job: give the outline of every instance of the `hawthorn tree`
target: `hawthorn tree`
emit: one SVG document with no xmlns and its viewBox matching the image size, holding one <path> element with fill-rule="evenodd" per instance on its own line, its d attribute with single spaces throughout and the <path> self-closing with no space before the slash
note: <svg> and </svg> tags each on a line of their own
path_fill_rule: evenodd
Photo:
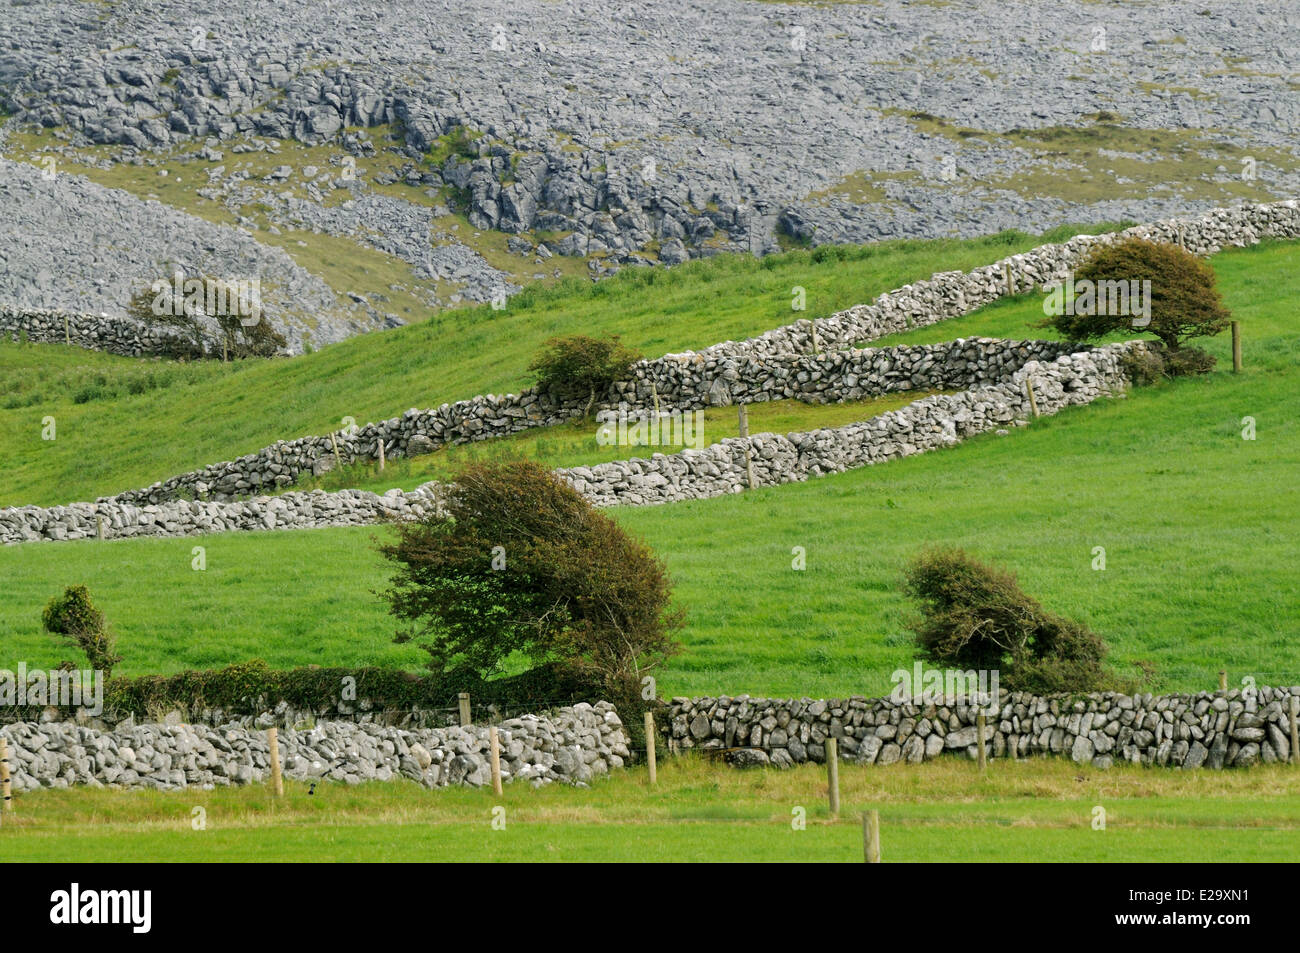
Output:
<svg viewBox="0 0 1300 953">
<path fill-rule="evenodd" d="M 164 279 L 142 288 L 130 299 L 127 308 L 129 314 L 147 325 L 167 327 L 181 332 L 183 339 L 170 341 L 171 356 L 181 359 L 200 359 L 210 352 L 216 354 L 225 353 L 230 359 L 277 356 L 287 345 L 285 337 L 277 332 L 259 311 L 254 315 L 244 315 L 243 309 L 255 304 L 238 298 L 238 288 L 207 275 Z M 179 287 L 191 287 L 191 297 L 177 297 L 172 289 Z M 248 316 L 256 316 L 252 324 L 243 323 Z M 199 319 L 204 319 L 217 327 L 208 327 Z M 212 314 L 206 310 L 210 301 Z"/>
<path fill-rule="evenodd" d="M 1161 342 L 1160 355 L 1170 374 L 1207 371 L 1213 366 L 1213 358 L 1201 349 L 1186 347 L 1188 339 L 1219 334 L 1231 318 L 1216 287 L 1216 276 L 1208 263 L 1175 244 L 1148 241 L 1136 237 L 1098 246 L 1074 273 L 1075 284 L 1088 281 L 1098 288 L 1104 282 L 1138 283 L 1129 287 L 1141 288 L 1150 281 L 1150 321 L 1139 328 L 1152 334 Z M 1052 328 L 1071 340 L 1090 341 L 1134 326 L 1132 315 L 1106 308 L 1095 307 L 1052 315 L 1038 325 Z"/>
<path fill-rule="evenodd" d="M 470 463 L 448 489 L 443 514 L 396 524 L 396 541 L 379 544 L 379 551 L 398 567 L 382 597 L 395 617 L 410 625 L 395 635 L 396 643 L 416 641 L 429 655 L 429 669 L 442 674 L 466 665 L 484 677 L 499 671 L 510 654 L 521 653 L 537 665 L 559 660 L 596 679 L 616 702 L 636 699 L 643 677 L 680 649 L 673 634 L 683 625 L 684 613 L 671 605 L 671 584 L 664 565 L 642 541 L 633 538 L 566 483 L 532 460 Z"/>
</svg>

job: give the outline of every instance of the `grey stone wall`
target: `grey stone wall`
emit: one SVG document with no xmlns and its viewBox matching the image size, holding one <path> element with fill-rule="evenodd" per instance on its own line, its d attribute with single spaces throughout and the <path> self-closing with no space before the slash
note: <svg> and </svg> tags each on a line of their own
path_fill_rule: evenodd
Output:
<svg viewBox="0 0 1300 953">
<path fill-rule="evenodd" d="M 23 335 L 31 342 L 50 343 L 69 343 L 76 346 L 131 357 L 172 354 L 177 346 L 186 347 L 188 339 L 173 330 L 148 326 L 131 318 L 106 316 L 49 309 L 33 309 L 0 305 L 0 335 L 16 341 Z"/>
<path fill-rule="evenodd" d="M 1024 381 L 1032 378 L 1039 414 L 1051 416 L 1067 406 L 1087 404 L 1099 397 L 1122 393 L 1127 383 L 1121 360 L 1124 352 L 1145 346 L 1139 341 L 1065 354 L 1050 362 L 1030 361 L 1012 373 L 1010 379 L 996 385 L 975 387 L 954 395 L 935 395 L 870 419 L 840 427 L 782 435 L 766 434 L 726 439 L 703 449 L 687 449 L 677 453 L 556 471 L 597 505 L 648 504 L 718 496 L 747 488 L 746 453 L 747 449 L 757 486 L 778 485 L 873 464 L 955 444 L 974 434 L 1022 424 L 1032 415 Z"/>
<path fill-rule="evenodd" d="M 1077 696 L 1036 696 L 1025 693 L 1000 693 L 997 714 L 987 716 L 986 743 L 991 758 L 1057 755 L 1102 769 L 1119 762 L 1186 768 L 1240 767 L 1289 759 L 1289 698 L 1300 695 L 1300 686 L 1286 688 L 1262 687 L 1252 696 L 1239 691 L 1169 695 L 1100 693 Z M 669 710 L 671 739 L 682 749 L 727 750 L 733 761 L 741 765 L 825 762 L 825 739 L 835 737 L 841 760 L 883 765 L 899 762 L 917 763 L 946 754 L 977 757 L 976 709 L 969 705 L 918 704 L 860 697 L 832 700 L 750 698 L 742 695 L 734 697 L 673 698 Z"/>
<path fill-rule="evenodd" d="M 1016 293 L 1024 293 L 1060 280 L 1086 259 L 1096 245 L 1133 237 L 1181 244 L 1196 255 L 1207 256 L 1229 246 L 1246 247 L 1266 238 L 1300 238 L 1300 202 L 1293 199 L 1275 203 L 1249 204 L 1212 210 L 1203 214 L 1139 225 L 1122 231 L 1095 236 L 1079 235 L 1065 243 L 1043 245 L 967 272 L 945 272 L 886 293 L 872 301 L 815 321 L 817 337 L 821 347 L 850 347 L 890 334 L 931 324 L 974 311 L 1008 294 L 1007 271 Z M 812 321 L 800 321 L 743 341 L 718 343 L 698 353 L 706 359 L 721 356 L 761 356 L 774 353 L 809 352 L 813 348 Z"/>
<path fill-rule="evenodd" d="M 1023 371 L 1031 367 L 1048 392 L 1039 409 L 1046 413 L 1123 389 L 1118 360 L 1125 346 L 1062 354 L 1070 347 L 1044 342 L 958 341 L 928 346 L 851 350 L 855 342 L 964 314 L 1007 293 L 1058 279 L 1096 243 L 1130 235 L 1180 242 L 1203 255 L 1228 244 L 1247 245 L 1266 237 L 1300 237 L 1300 203 L 1292 201 L 1216 210 L 1199 217 L 1154 223 L 1107 236 L 1081 236 L 1061 245 L 1048 245 L 966 273 L 943 273 L 817 322 L 817 345 L 826 352 L 814 354 L 811 323 L 794 324 L 743 342 L 725 342 L 700 352 L 671 355 L 638 364 L 629 380 L 613 385 L 598 406 L 649 408 L 656 397 L 664 410 L 788 398 L 817 402 L 845 400 L 912 388 L 971 387 L 957 398 L 929 398 L 896 413 L 835 430 L 748 438 L 758 485 L 787 482 L 956 442 L 963 436 L 1024 418 Z M 89 504 L 0 509 L 0 542 L 93 537 L 102 521 L 105 536 L 183 535 L 239 529 L 349 525 L 422 514 L 436 501 L 436 484 L 379 495 L 362 491 L 296 493 L 226 502 L 294 484 L 304 472 L 322 473 L 341 463 L 377 459 L 381 440 L 389 458 L 428 452 L 441 445 L 488 438 L 567 421 L 581 414 L 581 404 L 528 390 L 519 395 L 484 395 L 329 436 L 304 437 Z M 660 502 L 739 491 L 746 443 L 732 439 L 702 450 L 562 471 L 598 504 Z M 1012 380 L 990 389 L 978 385 L 1008 378 Z"/>
<path fill-rule="evenodd" d="M 1025 422 L 1031 413 L 1024 381 L 1032 378 L 1039 412 L 1044 415 L 1123 391 L 1125 384 L 1122 355 L 1145 344 L 1128 342 L 1062 355 L 1051 362 L 1027 361 L 1003 383 L 922 399 L 899 410 L 846 426 L 785 435 L 763 434 L 727 439 L 706 448 L 555 471 L 598 506 L 663 503 L 742 491 L 748 485 L 745 454 L 748 449 L 757 486 L 777 485 L 953 445 L 974 434 Z M 413 519 L 438 510 L 441 485 L 431 481 L 411 491 L 391 490 L 382 495 L 359 490 L 297 492 L 232 502 L 182 500 L 143 505 L 109 501 L 43 508 L 32 506 L 0 509 L 0 543 L 93 538 L 102 531 L 105 538 L 145 536 L 185 536 L 236 530 L 293 529 L 365 524 L 387 519 Z M 970 353 L 979 353 L 984 343 L 999 344 L 1018 354 L 1016 342 L 975 342 Z M 968 346 L 957 341 L 948 353 L 960 357 Z"/>
<path fill-rule="evenodd" d="M 18 792 L 80 785 L 173 790 L 265 782 L 269 777 L 269 749 L 265 731 L 234 723 L 221 726 L 122 723 L 110 731 L 64 722 L 41 724 L 23 721 L 0 729 L 9 742 L 14 789 Z M 352 784 L 372 780 L 411 779 L 431 788 L 456 784 L 482 786 L 491 782 L 487 726 L 411 729 L 348 721 L 323 721 L 308 730 L 280 729 L 278 741 L 284 777 L 294 780 L 333 780 Z M 539 785 L 557 781 L 582 785 L 624 764 L 629 755 L 627 735 L 612 705 L 602 701 L 593 706 L 582 703 L 547 714 L 508 719 L 498 726 L 503 780 Z"/>
<path fill-rule="evenodd" d="M 1074 350 L 1073 346 L 1044 341 L 1007 342 L 990 339 L 973 339 L 942 344 L 805 355 L 787 354 L 738 361 L 730 358 L 695 360 L 672 357 L 638 364 L 634 380 L 612 386 L 594 409 L 614 409 L 624 404 L 650 408 L 656 395 L 663 409 L 697 409 L 709 406 L 791 399 L 815 403 L 839 402 L 913 389 L 955 389 L 1002 379 L 1030 359 L 1051 359 Z M 102 498 L 108 502 L 155 504 L 186 497 L 223 501 L 292 486 L 305 474 L 320 475 L 340 463 L 377 461 L 381 439 L 388 459 L 431 452 L 441 446 L 497 438 L 535 427 L 553 426 L 580 417 L 588 404 L 585 398 L 563 400 L 531 388 L 518 395 L 485 395 L 423 411 L 412 409 L 401 416 L 328 435 L 282 441 L 254 453 L 177 476 L 145 488 Z"/>
</svg>

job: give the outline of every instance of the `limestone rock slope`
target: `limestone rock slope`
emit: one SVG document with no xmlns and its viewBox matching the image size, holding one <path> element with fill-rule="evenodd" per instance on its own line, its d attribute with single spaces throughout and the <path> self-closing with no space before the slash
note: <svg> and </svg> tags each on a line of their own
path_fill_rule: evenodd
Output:
<svg viewBox="0 0 1300 953">
<path fill-rule="evenodd" d="M 0 302 L 18 308 L 57 309 L 123 318 L 130 298 L 143 287 L 178 270 L 189 276 L 204 274 L 227 282 L 257 280 L 263 319 L 286 338 L 290 353 L 301 353 L 305 342 L 324 345 L 383 325 L 371 315 L 351 303 L 341 303 L 327 284 L 296 263 L 285 250 L 261 243 L 241 229 L 212 223 L 156 201 L 143 200 L 125 191 L 106 188 L 74 175 L 47 177 L 33 165 L 0 159 Z"/>
</svg>

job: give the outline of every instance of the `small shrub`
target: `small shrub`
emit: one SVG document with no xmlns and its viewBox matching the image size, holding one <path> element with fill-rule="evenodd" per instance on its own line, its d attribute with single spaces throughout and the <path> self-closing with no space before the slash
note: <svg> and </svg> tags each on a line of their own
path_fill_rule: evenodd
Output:
<svg viewBox="0 0 1300 953">
<path fill-rule="evenodd" d="M 1131 383 L 1137 386 L 1151 385 L 1162 379 L 1208 373 L 1216 365 L 1216 358 L 1202 349 L 1193 347 L 1170 349 L 1158 342 L 1150 342 L 1141 351 L 1127 353 L 1122 359 L 1122 364 Z"/>
<path fill-rule="evenodd" d="M 202 274 L 196 279 L 182 275 L 179 286 L 186 289 L 184 300 L 172 297 L 175 280 L 162 279 L 167 288 L 156 292 L 153 285 L 143 288 L 129 300 L 128 314 L 149 326 L 160 326 L 182 332 L 168 341 L 167 356 L 179 359 L 199 359 L 209 354 L 218 355 L 225 353 L 229 358 L 273 357 L 287 346 L 287 340 L 260 314 L 260 303 L 254 303 L 258 309 L 255 324 L 243 324 L 244 315 L 233 311 L 242 311 L 248 302 L 240 300 L 238 309 L 230 307 L 239 289 L 230 283 Z M 199 309 L 187 314 L 186 309 L 196 305 L 201 299 L 205 308 L 213 308 L 213 315 Z M 215 334 L 200 322 L 199 316 L 206 317 L 218 326 Z M 171 297 L 168 307 L 158 307 L 163 296 Z M 193 280 L 202 283 L 195 287 Z"/>
<path fill-rule="evenodd" d="M 1107 648 L 1103 640 L 1080 623 L 1047 612 L 1038 602 L 1022 591 L 1012 573 L 978 562 L 959 549 L 933 549 L 923 552 L 910 563 L 905 574 L 903 592 L 918 603 L 921 614 L 910 622 L 922 660 L 945 666 L 998 672 L 1002 688 L 1038 692 L 1091 692 L 1116 686 L 1115 677 L 1104 664 Z"/>
<path fill-rule="evenodd" d="M 63 596 L 56 596 L 47 604 L 42 614 L 42 623 L 46 631 L 62 637 L 79 648 L 85 655 L 93 669 L 103 672 L 106 679 L 110 676 L 113 668 L 122 659 L 115 651 L 115 639 L 105 621 L 102 612 L 95 608 L 85 586 L 66 587 Z"/>
<path fill-rule="evenodd" d="M 583 416 L 589 413 L 599 393 L 628 374 L 633 364 L 641 359 L 641 355 L 620 343 L 617 335 L 602 340 L 582 335 L 550 338 L 527 368 L 535 373 L 538 386 L 557 395 L 571 397 L 587 394 L 588 402 Z"/>
<path fill-rule="evenodd" d="M 1165 377 L 1165 362 L 1162 350 L 1154 346 L 1148 346 L 1125 353 L 1120 361 L 1130 382 L 1135 386 L 1151 386 Z"/>
<path fill-rule="evenodd" d="M 1166 350 L 1163 355 L 1166 375 L 1170 377 L 1185 376 L 1209 373 L 1216 364 L 1216 358 L 1203 349 L 1192 347 L 1183 347 L 1178 349 Z"/>
</svg>

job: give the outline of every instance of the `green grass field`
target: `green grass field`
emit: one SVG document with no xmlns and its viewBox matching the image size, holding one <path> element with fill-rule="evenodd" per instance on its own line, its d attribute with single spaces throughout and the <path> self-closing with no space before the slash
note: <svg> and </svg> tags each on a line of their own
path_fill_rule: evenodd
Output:
<svg viewBox="0 0 1300 953">
<path fill-rule="evenodd" d="M 1246 371 L 1171 382 L 1043 419 L 1006 437 L 985 435 L 953 448 L 800 484 L 669 506 L 616 509 L 615 517 L 665 557 L 689 616 L 683 651 L 660 676 L 661 694 L 873 695 L 889 691 L 889 674 L 913 659 L 897 582 L 905 560 L 926 544 L 953 543 L 1013 569 L 1048 609 L 1083 619 L 1105 636 L 1123 675 L 1136 660 L 1154 664 L 1156 690 L 1213 689 L 1220 667 L 1263 684 L 1300 683 L 1300 645 L 1294 640 L 1294 568 L 1300 555 L 1300 495 L 1294 479 L 1300 448 L 1295 300 L 1300 291 L 1300 245 L 1276 243 L 1222 253 L 1213 260 L 1228 304 L 1244 327 Z M 0 549 L 0 620 L 10 661 L 51 666 L 67 653 L 40 629 L 40 607 L 65 585 L 85 582 L 119 632 L 124 673 L 167 672 L 262 657 L 275 667 L 312 663 L 419 666 L 419 651 L 390 642 L 394 627 L 373 594 L 388 575 L 370 542 L 382 527 L 23 546 Z M 984 334 L 1022 336 L 1038 305 L 1027 297 L 907 335 L 909 341 Z M 206 547 L 207 571 L 190 569 L 195 545 Z M 1257 439 L 1242 440 L 1242 418 L 1256 418 Z M 807 570 L 791 569 L 795 546 L 807 550 Z M 1106 571 L 1091 569 L 1097 546 L 1106 548 Z M 1224 360 L 1228 342 L 1220 338 L 1209 345 Z"/>
<path fill-rule="evenodd" d="M 666 559 L 689 617 L 682 652 L 659 677 L 659 694 L 876 695 L 890 690 L 889 673 L 913 660 L 898 583 L 903 563 L 925 544 L 952 543 L 1013 568 L 1049 609 L 1083 619 L 1104 635 L 1123 675 L 1138 660 L 1155 666 L 1154 690 L 1212 689 L 1219 669 L 1273 684 L 1300 682 L 1300 649 L 1292 637 L 1300 517 L 1296 297 L 1300 292 L 1300 244 L 1272 243 L 1214 257 L 1226 301 L 1244 327 L 1246 371 L 1160 384 L 944 450 L 813 481 L 712 500 L 610 511 Z M 742 772 L 695 756 L 662 762 L 656 790 L 637 767 L 585 788 L 426 791 L 409 783 L 290 785 L 278 802 L 262 787 L 169 793 L 83 789 L 26 793 L 0 829 L 0 850 L 8 861 L 861 861 L 860 810 L 879 809 L 885 861 L 1289 861 L 1300 851 L 1300 771 L 1278 764 L 1224 772 L 1084 768 L 1059 758 L 992 764 L 986 777 L 958 758 L 887 767 L 841 766 L 842 816 L 828 817 L 822 768 Z M 346 412 L 361 420 L 519 384 L 530 349 L 546 335 L 576 328 L 616 330 L 651 354 L 751 334 L 789 319 L 787 285 L 818 287 L 823 314 L 942 267 L 970 267 L 1006 251 L 995 243 L 893 246 L 840 263 L 789 255 L 772 265 L 723 260 L 697 264 L 647 285 L 640 274 L 566 296 L 562 288 L 508 313 L 457 312 L 423 325 L 348 342 L 295 361 L 225 366 L 136 362 L 53 346 L 0 345 L 0 449 L 8 454 L 2 502 L 56 502 L 114 491 L 293 435 L 332 429 Z M 260 657 L 273 664 L 421 666 L 419 650 L 391 643 L 394 628 L 374 594 L 388 575 L 371 542 L 389 530 L 377 527 L 3 547 L 0 551 L 0 620 L 6 665 L 54 666 L 69 653 L 40 630 L 40 607 L 66 585 L 85 582 L 118 631 L 125 675 L 209 667 Z M 381 490 L 442 475 L 467 458 L 522 453 L 559 466 L 610 458 L 582 426 L 551 429 L 398 462 L 382 475 L 362 466 L 324 479 Z M 1029 338 L 1041 302 L 1026 296 L 879 343 L 931 342 L 972 335 Z M 751 407 L 751 431 L 831 426 L 897 406 L 915 393 L 852 405 L 810 406 L 787 402 Z M 709 442 L 732 433 L 735 412 L 719 410 L 705 418 Z M 59 440 L 42 445 L 34 435 L 46 413 L 58 419 Z M 432 340 L 443 340 L 453 359 L 430 358 Z M 194 546 L 205 548 L 206 571 L 191 569 Z M 793 548 L 806 550 L 807 570 L 792 569 Z M 1256 440 L 1241 439 L 1245 416 L 1255 418 Z M 1096 546 L 1105 547 L 1106 570 L 1092 569 Z M 492 828 L 495 807 L 504 807 L 505 830 Z M 1208 345 L 1224 361 L 1227 341 Z"/>
<path fill-rule="evenodd" d="M 1123 766 L 1100 772 L 1052 759 L 992 764 L 983 779 L 972 762 L 954 759 L 884 768 L 842 765 L 840 818 L 828 815 L 824 769 L 810 764 L 786 771 L 740 771 L 692 756 L 661 763 L 658 787 L 650 790 L 643 767 L 624 770 L 583 790 L 555 784 L 539 789 L 508 785 L 499 800 L 489 789 L 448 788 L 430 792 L 410 782 L 320 785 L 312 795 L 304 784 L 288 783 L 283 800 L 273 799 L 266 786 L 169 793 L 77 789 L 23 794 L 0 830 L 0 850 L 8 861 L 462 861 L 783 861 L 862 862 L 861 810 L 880 810 L 883 861 L 1109 861 L 1289 861 L 1300 851 L 1300 772 L 1289 766 L 1259 766 L 1244 771 L 1179 772 Z M 504 830 L 491 826 L 497 807 L 504 808 Z M 1098 807 L 1104 810 L 1105 829 L 1093 829 Z M 805 827 L 794 829 L 801 810 Z"/>
</svg>

